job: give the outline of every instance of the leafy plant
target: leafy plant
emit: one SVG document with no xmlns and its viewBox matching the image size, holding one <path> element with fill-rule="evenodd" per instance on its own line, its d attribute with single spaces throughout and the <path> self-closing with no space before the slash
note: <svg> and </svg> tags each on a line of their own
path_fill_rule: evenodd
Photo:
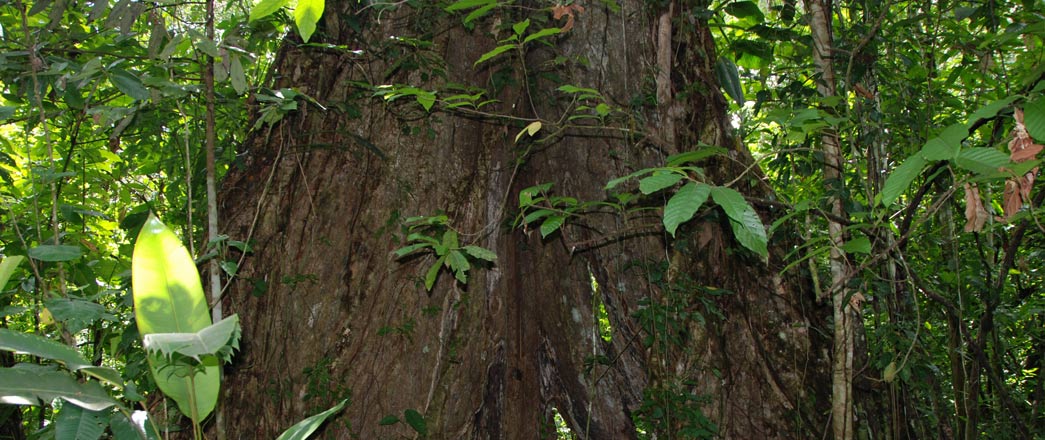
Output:
<svg viewBox="0 0 1045 440">
<path fill-rule="evenodd" d="M 405 220 L 408 232 L 406 240 L 407 245 L 394 251 L 394 255 L 399 259 L 418 253 L 431 253 L 436 257 L 436 261 L 429 267 L 424 278 L 424 287 L 430 291 L 433 287 L 440 271 L 445 268 L 452 272 L 456 280 L 464 285 L 468 283 L 468 272 L 474 264 L 486 264 L 496 262 L 496 254 L 482 247 L 471 245 L 461 246 L 457 232 L 449 227 L 447 215 L 411 217 Z"/>
</svg>

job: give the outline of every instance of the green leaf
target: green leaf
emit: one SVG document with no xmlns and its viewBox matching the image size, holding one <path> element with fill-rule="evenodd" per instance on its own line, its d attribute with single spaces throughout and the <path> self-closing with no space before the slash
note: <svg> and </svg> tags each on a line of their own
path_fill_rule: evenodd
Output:
<svg viewBox="0 0 1045 440">
<path fill-rule="evenodd" d="M 17 267 L 26 257 L 19 255 L 14 255 L 0 258 L 0 291 L 4 290 L 4 288 Z"/>
<path fill-rule="evenodd" d="M 534 198 L 548 191 L 552 187 L 553 183 L 550 182 L 537 185 L 535 185 L 519 191 L 519 206 L 520 208 L 534 204 Z"/>
<path fill-rule="evenodd" d="M 609 181 L 606 185 L 604 189 L 608 190 L 614 188 L 624 181 L 629 180 L 636 177 L 650 173 L 654 171 L 651 167 L 646 169 L 639 170 L 625 176 L 616 178 Z"/>
<path fill-rule="evenodd" d="M 497 257 L 495 253 L 487 249 L 478 246 L 470 245 L 462 248 L 466 253 L 475 258 L 491 262 L 497 261 Z"/>
<path fill-rule="evenodd" d="M 212 325 L 193 333 L 153 333 L 143 336 L 143 345 L 146 350 L 160 354 L 169 359 L 178 354 L 195 359 L 199 363 L 205 355 L 216 356 L 226 362 L 230 361 L 232 352 L 238 348 L 241 331 L 237 314 L 233 314 Z"/>
<path fill-rule="evenodd" d="M 279 436 L 276 440 L 304 440 L 310 437 L 327 419 L 341 411 L 349 401 L 345 399 L 333 407 L 321 413 L 309 417 L 294 425 Z M 381 422 L 386 421 L 383 418 Z"/>
<path fill-rule="evenodd" d="M 97 411 L 86 410 L 75 405 L 63 406 L 55 421 L 55 435 L 57 439 L 80 440 L 97 440 L 102 436 L 108 423 L 108 414 Z"/>
<path fill-rule="evenodd" d="M 251 10 L 249 16 L 249 21 L 251 22 L 263 18 L 272 14 L 287 5 L 289 0 L 260 0 Z"/>
<path fill-rule="evenodd" d="M 733 61 L 724 56 L 719 58 L 715 65 L 715 73 L 717 78 L 727 95 L 731 97 L 737 105 L 743 107 L 745 100 L 737 66 Z"/>
<path fill-rule="evenodd" d="M 56 298 L 45 301 L 45 305 L 55 319 L 64 323 L 68 331 L 75 333 L 87 328 L 94 323 L 103 318 L 115 319 L 112 315 L 108 314 L 105 307 L 96 303 L 76 298 Z"/>
<path fill-rule="evenodd" d="M 495 0 L 460 0 L 448 6 L 443 10 L 450 12 L 465 9 L 473 8 L 481 6 L 485 6 L 495 4 Z"/>
<path fill-rule="evenodd" d="M 525 44 L 540 38 L 543 38 L 551 35 L 555 35 L 560 33 L 562 29 L 555 27 L 551 28 L 546 28 L 532 34 L 528 36 L 523 40 L 523 44 Z"/>
<path fill-rule="evenodd" d="M 485 15 L 497 5 L 496 3 L 491 3 L 474 10 L 465 17 L 462 21 L 463 24 L 467 26 L 471 22 Z"/>
<path fill-rule="evenodd" d="M 386 415 L 377 423 L 381 426 L 386 426 L 395 424 L 400 422 L 400 420 L 397 416 L 393 415 Z"/>
<path fill-rule="evenodd" d="M 82 250 L 79 246 L 63 245 L 41 245 L 28 249 L 27 253 L 29 257 L 41 261 L 54 262 L 69 261 L 78 258 L 82 255 Z"/>
<path fill-rule="evenodd" d="M 415 244 L 409 245 L 398 249 L 394 251 L 394 256 L 398 259 L 410 254 L 418 250 L 433 246 L 429 243 L 417 243 Z"/>
<path fill-rule="evenodd" d="M 150 215 L 139 233 L 132 257 L 132 276 L 135 316 L 139 331 L 143 336 L 155 333 L 195 333 L 211 325 L 209 309 L 195 264 L 188 252 L 174 233 L 155 217 Z M 203 368 L 195 372 L 191 379 L 187 370 L 175 368 L 161 356 L 151 355 L 148 359 L 154 379 L 164 394 L 177 402 L 182 413 L 199 422 L 212 412 L 216 403 L 220 384 L 220 370 L 218 359 L 212 356 L 203 359 Z"/>
<path fill-rule="evenodd" d="M 1024 123 L 1028 133 L 1039 143 L 1045 142 L 1045 96 L 1028 103 L 1024 106 Z"/>
<path fill-rule="evenodd" d="M 241 61 L 241 57 L 237 56 L 233 56 L 230 61 L 231 65 L 229 76 L 232 85 L 237 94 L 241 94 L 247 91 L 247 82 L 245 73 Z"/>
<path fill-rule="evenodd" d="M 998 171 L 1002 167 L 1010 163 L 1008 155 L 992 148 L 980 147 L 966 148 L 960 152 L 955 162 L 958 167 L 980 174 L 992 174 Z"/>
<path fill-rule="evenodd" d="M 439 272 L 446 259 L 446 255 L 442 255 L 437 260 L 428 270 L 425 277 L 425 286 L 426 290 L 431 291 L 437 278 Z"/>
<path fill-rule="evenodd" d="M 697 150 L 688 151 L 670 156 L 666 159 L 666 166 L 673 167 L 695 162 L 711 157 L 719 155 L 723 155 L 728 152 L 725 148 L 706 145 L 699 145 Z"/>
<path fill-rule="evenodd" d="M 678 190 L 669 200 L 665 207 L 663 221 L 666 230 L 674 237 L 678 226 L 692 219 L 695 214 L 708 198 L 710 191 L 710 186 L 703 183 L 693 182 L 689 182 Z"/>
<path fill-rule="evenodd" d="M 467 284 L 467 272 L 470 268 L 470 264 L 464 254 L 457 250 L 452 250 L 447 255 L 447 260 L 454 274 L 455 278 L 463 284 Z"/>
<path fill-rule="evenodd" d="M 768 258 L 768 241 L 763 223 L 753 208 L 738 191 L 726 187 L 711 187 L 711 195 L 714 201 L 724 210 L 731 220 L 730 224 L 734 232 L 734 236 L 740 244 L 759 255 L 765 262 Z"/>
<path fill-rule="evenodd" d="M 519 141 L 523 134 L 529 134 L 530 137 L 533 137 L 536 133 L 540 131 L 542 127 L 541 121 L 534 121 L 529 124 L 522 130 L 518 133 L 515 139 L 515 143 Z"/>
<path fill-rule="evenodd" d="M 150 95 L 148 91 L 144 86 L 138 77 L 125 70 L 119 69 L 111 69 L 109 78 L 113 85 L 123 93 L 137 100 L 145 100 L 149 99 Z"/>
<path fill-rule="evenodd" d="M 0 349 L 20 354 L 26 354 L 60 362 L 70 370 L 74 371 L 93 365 L 83 358 L 79 351 L 69 346 L 36 334 L 17 332 L 4 328 L 0 328 Z"/>
<path fill-rule="evenodd" d="M 674 185 L 680 181 L 683 177 L 681 174 L 667 171 L 659 171 L 648 177 L 644 178 L 639 181 L 639 186 L 640 190 L 643 194 L 648 195 L 663 189 Z"/>
<path fill-rule="evenodd" d="M 921 149 L 920 154 L 928 161 L 933 161 L 950 160 L 954 159 L 961 147 L 961 143 L 968 134 L 968 130 L 965 124 L 959 123 L 947 127 L 940 135 L 929 140 Z"/>
<path fill-rule="evenodd" d="M 483 54 L 473 65 L 473 67 L 477 66 L 482 63 L 507 51 L 515 48 L 516 46 L 512 44 L 498 46 L 490 51 Z"/>
<path fill-rule="evenodd" d="M 926 164 L 925 158 L 920 154 L 914 154 L 893 170 L 888 177 L 883 187 L 881 194 L 881 204 L 884 206 L 889 206 L 904 192 L 921 172 Z"/>
<path fill-rule="evenodd" d="M 841 245 L 840 249 L 849 253 L 858 253 L 869 254 L 871 251 L 871 243 L 868 237 L 864 236 L 859 236 L 848 241 Z"/>
<path fill-rule="evenodd" d="M 17 107 L 13 106 L 0 106 L 0 123 L 12 117 L 17 109 Z"/>
<path fill-rule="evenodd" d="M 66 372 L 58 371 L 42 371 L 17 368 L 1 368 L 0 373 L 0 403 L 20 405 L 39 405 L 43 403 L 49 403 L 57 398 L 62 398 L 73 404 L 84 408 L 99 411 L 118 404 L 95 380 L 81 383 L 72 375 Z"/>
<path fill-rule="evenodd" d="M 430 111 L 434 104 L 436 100 L 436 96 L 433 92 L 424 91 L 415 95 L 415 99 L 417 103 L 421 105 L 426 111 Z"/>
<path fill-rule="evenodd" d="M 544 238 L 561 228 L 565 221 L 565 216 L 560 215 L 556 215 L 547 217 L 541 225 L 539 229 L 543 239 Z"/>
<path fill-rule="evenodd" d="M 404 418 L 407 424 L 411 426 L 416 432 L 422 436 L 426 436 L 428 433 L 424 417 L 417 411 L 413 409 L 408 409 L 404 411 Z"/>
<path fill-rule="evenodd" d="M 307 43 L 314 32 L 317 24 L 323 13 L 325 5 L 325 0 L 298 0 L 294 10 L 294 16 L 298 31 L 303 41 Z"/>
<path fill-rule="evenodd" d="M 736 1 L 728 4 L 724 9 L 726 13 L 738 18 L 743 18 L 752 17 L 759 21 L 764 21 L 764 15 L 756 3 L 751 1 Z"/>
<path fill-rule="evenodd" d="M 515 34 L 521 36 L 530 25 L 531 23 L 529 19 L 523 20 L 525 21 L 515 23 L 512 27 Z"/>
<path fill-rule="evenodd" d="M 969 116 L 966 126 L 970 127 L 982 119 L 989 119 L 994 117 L 1003 109 L 1009 106 L 1013 102 L 1024 97 L 1021 95 L 1013 95 L 993 102 L 982 107 Z"/>
</svg>

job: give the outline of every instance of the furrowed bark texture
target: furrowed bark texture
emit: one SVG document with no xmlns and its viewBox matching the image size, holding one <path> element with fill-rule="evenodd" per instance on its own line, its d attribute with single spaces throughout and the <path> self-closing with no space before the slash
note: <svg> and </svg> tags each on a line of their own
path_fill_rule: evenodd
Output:
<svg viewBox="0 0 1045 440">
<path fill-rule="evenodd" d="M 667 10 L 653 10 L 640 1 L 622 1 L 620 13 L 593 2 L 574 12 L 575 26 L 557 39 L 554 48 L 530 44 L 525 65 L 530 81 L 522 81 L 523 65 L 514 51 L 474 68 L 472 63 L 509 35 L 521 9 L 497 10 L 468 30 L 436 10 L 359 10 L 354 0 L 329 4 L 317 39 L 364 52 L 287 45 L 274 64 L 275 87 L 294 87 L 326 106 L 305 105 L 247 143 L 242 167 L 232 169 L 223 189 L 227 234 L 243 239 L 252 231 L 254 250 L 225 300 L 228 312 L 241 314 L 244 346 L 225 382 L 228 438 L 266 438 L 350 394 L 351 406 L 325 429 L 329 438 L 413 438 L 415 432 L 405 423 L 380 426 L 380 419 L 412 409 L 424 414 L 430 438 L 524 439 L 556 438 L 552 414 L 556 410 L 580 439 L 637 439 L 637 429 L 672 432 L 681 437 L 713 424 L 722 438 L 808 438 L 826 427 L 828 361 L 811 297 L 800 281 L 784 277 L 734 242 L 726 217 L 707 209 L 669 245 L 653 210 L 627 215 L 607 211 L 572 219 L 562 231 L 543 239 L 535 229 L 512 228 L 520 188 L 554 181 L 553 193 L 589 201 L 606 199 L 605 182 L 641 168 L 660 165 L 667 155 L 696 148 L 699 142 L 726 147 L 731 153 L 705 165 L 709 180 L 722 184 L 738 178 L 733 187 L 755 198 L 770 199 L 749 156 L 730 139 L 724 101 L 713 78 L 714 45 L 691 5 L 672 6 L 671 102 L 656 104 L 657 23 Z M 611 105 L 625 109 L 635 130 L 655 134 L 658 127 L 674 126 L 674 144 L 660 136 L 623 136 L 621 129 L 569 128 L 544 143 L 513 142 L 523 123 L 459 111 L 425 112 L 408 97 L 384 103 L 355 84 L 410 84 L 426 88 L 438 81 L 492 88 L 499 102 L 481 110 L 526 119 L 540 117 L 548 124 L 536 137 L 546 136 L 571 100 L 556 88 L 565 83 L 600 90 Z M 404 245 L 403 218 L 445 212 L 464 243 L 485 247 L 499 255 L 495 266 L 472 269 L 467 285 L 456 284 L 450 273 L 442 273 L 430 294 L 421 281 L 435 258 L 425 255 L 396 261 L 391 252 Z M 613 332 L 610 342 L 599 337 L 595 303 L 603 303 Z M 432 47 L 414 47 L 406 37 L 434 34 Z M 649 207 L 663 206 L 663 199 L 650 199 Z"/>
</svg>

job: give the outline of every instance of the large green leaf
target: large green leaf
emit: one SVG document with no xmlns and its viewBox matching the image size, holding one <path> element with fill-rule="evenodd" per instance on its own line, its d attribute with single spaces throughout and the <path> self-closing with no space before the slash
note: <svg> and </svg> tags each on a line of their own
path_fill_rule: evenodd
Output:
<svg viewBox="0 0 1045 440">
<path fill-rule="evenodd" d="M 57 439 L 70 440 L 97 440 L 102 436 L 108 423 L 108 414 L 97 411 L 87 410 L 74 405 L 62 406 L 56 420 L 55 434 Z"/>
<path fill-rule="evenodd" d="M 99 411 L 118 404 L 96 381 L 80 383 L 73 375 L 63 371 L 44 371 L 16 368 L 1 368 L 0 373 L 0 403 L 20 405 L 39 405 L 43 403 L 49 403 L 57 398 L 62 398 L 75 405 L 88 409 Z"/>
<path fill-rule="evenodd" d="M 1001 110 L 1008 106 L 1013 102 L 1023 97 L 1022 95 L 1013 95 L 993 102 L 982 107 L 970 115 L 966 125 L 970 127 L 982 119 L 994 118 Z"/>
<path fill-rule="evenodd" d="M 1010 163 L 1008 155 L 992 148 L 980 147 L 966 148 L 959 153 L 955 163 L 962 168 L 980 174 L 994 174 L 1002 167 Z"/>
<path fill-rule="evenodd" d="M 743 107 L 745 99 L 743 93 L 743 89 L 736 64 L 728 58 L 723 56 L 719 58 L 715 65 L 715 73 L 718 80 L 726 94 L 732 98 L 737 105 Z"/>
<path fill-rule="evenodd" d="M 28 249 L 27 253 L 29 257 L 41 261 L 54 262 L 69 261 L 78 258 L 82 255 L 82 251 L 79 246 L 65 245 L 41 245 Z"/>
<path fill-rule="evenodd" d="M 662 171 L 660 172 L 656 172 L 650 176 L 644 178 L 639 181 L 639 186 L 640 190 L 643 194 L 648 195 L 673 185 L 680 181 L 683 177 L 680 173 Z"/>
<path fill-rule="evenodd" d="M 10 256 L 4 257 L 0 263 L 0 290 L 3 290 L 7 282 L 17 267 L 25 258 L 24 256 L 17 255 L 15 256 Z"/>
<path fill-rule="evenodd" d="M 674 237 L 676 231 L 679 225 L 690 220 L 707 199 L 710 191 L 710 186 L 703 183 L 689 182 L 678 190 L 669 200 L 665 208 L 664 213 L 663 222 L 666 230 Z"/>
<path fill-rule="evenodd" d="M 139 331 L 143 336 L 154 333 L 195 333 L 211 324 L 209 309 L 203 292 L 198 272 L 193 260 L 176 235 L 154 216 L 150 216 L 141 229 L 134 250 L 132 262 L 132 274 L 135 315 Z M 150 355 L 148 359 L 153 376 L 163 393 L 177 402 L 181 411 L 200 422 L 215 408 L 220 382 L 219 358 L 207 355 L 201 359 L 203 366 L 191 376 L 186 368 L 175 366 L 159 355 Z"/>
<path fill-rule="evenodd" d="M 110 72 L 110 81 L 123 93 L 137 100 L 145 100 L 149 99 L 150 95 L 140 79 L 128 71 L 120 69 L 112 69 Z"/>
<path fill-rule="evenodd" d="M 325 4 L 325 0 L 298 0 L 297 4 L 294 9 L 294 16 L 298 31 L 304 42 L 308 42 L 311 36 L 314 32 L 317 24 L 324 11 Z"/>
<path fill-rule="evenodd" d="M 0 328 L 0 349 L 21 354 L 26 354 L 57 361 L 65 365 L 70 370 L 75 371 L 85 367 L 94 366 L 80 355 L 77 350 L 69 346 L 36 334 L 18 332 L 4 328 Z"/>
<path fill-rule="evenodd" d="M 923 147 L 920 153 L 927 161 L 931 161 L 950 160 L 954 159 L 960 149 L 962 140 L 968 135 L 968 130 L 964 124 L 959 123 L 947 127 L 940 135 L 929 140 Z"/>
<path fill-rule="evenodd" d="M 333 415 L 341 411 L 347 403 L 347 399 L 341 401 L 339 404 L 323 412 L 307 418 L 296 424 L 281 434 L 276 440 L 302 440 L 306 439 L 321 426 L 324 421 Z"/>
<path fill-rule="evenodd" d="M 1028 133 L 1039 143 L 1045 142 L 1045 98 L 1040 98 L 1036 100 L 1028 103 L 1024 107 L 1024 123 Z"/>
<path fill-rule="evenodd" d="M 904 192 L 921 172 L 927 162 L 921 154 L 914 154 L 893 170 L 888 177 L 883 187 L 881 194 L 881 204 L 884 206 L 889 206 Z"/>
<path fill-rule="evenodd" d="M 251 10 L 249 16 L 249 21 L 254 21 L 272 14 L 288 4 L 288 0 L 260 0 Z"/>
<path fill-rule="evenodd" d="M 748 203 L 740 193 L 728 187 L 711 187 L 711 197 L 726 213 L 729 218 L 734 235 L 738 242 L 746 248 L 754 252 L 764 260 L 768 260 L 768 240 L 764 225 L 752 206 Z"/>
</svg>

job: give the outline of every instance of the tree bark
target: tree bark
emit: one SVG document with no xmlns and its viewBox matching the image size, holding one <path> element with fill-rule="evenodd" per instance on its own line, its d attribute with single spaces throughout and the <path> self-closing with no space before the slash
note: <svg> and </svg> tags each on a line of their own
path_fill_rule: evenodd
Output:
<svg viewBox="0 0 1045 440">
<path fill-rule="evenodd" d="M 672 241 L 659 231 L 659 216 L 602 212 L 571 219 L 565 228 L 543 240 L 536 231 L 511 227 L 520 189 L 554 181 L 553 193 L 585 200 L 604 200 L 606 182 L 641 168 L 660 165 L 668 155 L 709 144 L 729 148 L 728 156 L 703 165 L 709 180 L 763 200 L 770 196 L 748 152 L 731 138 L 725 102 L 714 79 L 714 44 L 694 5 L 680 1 L 659 11 L 640 1 L 621 1 L 618 13 L 595 1 L 574 12 L 575 25 L 550 47 L 531 45 L 523 63 L 515 52 L 473 68 L 474 62 L 512 32 L 509 26 L 536 10 L 499 9 L 469 30 L 438 10 L 360 8 L 355 1 L 329 2 L 317 40 L 332 47 L 286 45 L 274 63 L 275 88 L 293 87 L 317 100 L 326 110 L 307 103 L 246 143 L 242 167 L 231 169 L 222 191 L 227 234 L 252 240 L 254 249 L 225 301 L 228 312 L 241 314 L 244 342 L 224 385 L 228 438 L 267 438 L 351 394 L 351 406 L 325 429 L 334 438 L 415 438 L 408 424 L 379 425 L 383 417 L 413 409 L 424 415 L 429 438 L 555 438 L 552 412 L 558 412 L 579 439 L 640 438 L 639 430 L 663 433 L 669 438 L 697 438 L 715 431 L 722 438 L 808 438 L 821 435 L 829 402 L 827 342 L 819 310 L 803 280 L 780 272 L 776 243 L 768 266 L 734 242 L 726 216 L 707 209 Z M 430 293 L 421 281 L 435 258 L 423 256 L 397 261 L 390 253 L 404 245 L 403 219 L 442 211 L 465 242 L 493 250 L 499 258 L 489 269 L 473 268 L 466 286 L 442 273 Z M 564 83 L 598 89 L 612 106 L 625 109 L 629 126 L 648 136 L 622 136 L 625 130 L 575 126 L 537 143 L 514 142 L 524 123 L 541 117 L 549 134 L 569 102 L 557 88 Z M 359 83 L 408 84 L 430 89 L 448 82 L 491 89 L 498 102 L 480 110 L 507 116 L 493 119 L 474 111 L 438 109 L 429 114 L 404 98 L 382 103 Z M 660 41 L 656 25 L 666 12 L 671 18 L 670 106 L 649 103 Z M 608 342 L 597 336 L 597 302 L 603 303 L 613 334 Z M 432 46 L 408 43 L 432 34 Z M 766 208 L 762 214 L 767 224 L 777 214 Z M 675 127 L 668 137 L 655 127 Z"/>
</svg>

